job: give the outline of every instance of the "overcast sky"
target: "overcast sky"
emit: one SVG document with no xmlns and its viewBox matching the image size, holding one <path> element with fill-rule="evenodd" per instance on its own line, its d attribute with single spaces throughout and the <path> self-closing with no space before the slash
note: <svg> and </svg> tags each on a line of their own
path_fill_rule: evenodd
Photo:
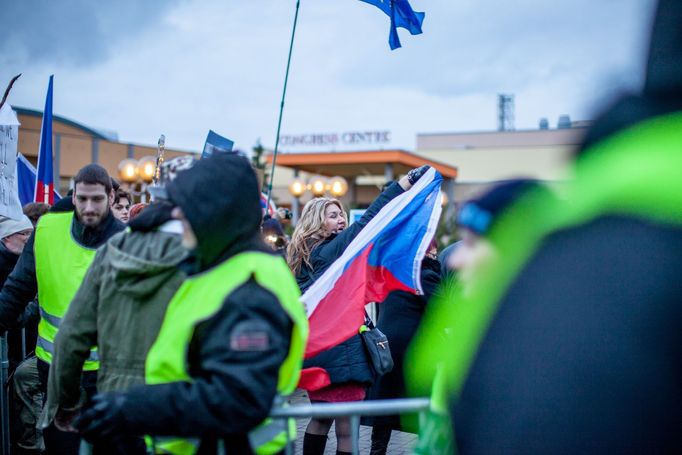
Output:
<svg viewBox="0 0 682 455">
<path fill-rule="evenodd" d="M 410 0 L 414 10 L 426 12 L 422 35 L 414 36 L 401 32 L 403 48 L 390 52 L 388 44 L 389 19 L 378 8 L 356 0 L 302 0 L 282 132 L 291 134 L 378 130 L 392 130 L 392 146 L 414 150 L 417 133 L 496 129 L 496 94 L 515 93 L 516 129 L 536 128 L 540 117 L 547 117 L 554 128 L 559 114 L 569 114 L 573 120 L 593 118 L 599 107 L 622 90 L 637 89 L 642 82 L 648 32 L 655 3 L 651 0 Z M 93 127 L 116 131 L 120 140 L 152 145 L 163 132 L 168 146 L 199 151 L 210 128 L 235 140 L 237 148 L 250 149 L 259 137 L 268 148 L 274 145 L 278 111 L 296 0 L 121 0 L 101 3 L 90 0 L 0 0 L 0 85 L 2 89 L 14 74 L 23 73 L 9 100 L 12 105 L 42 110 L 49 75 L 54 73 L 54 113 Z"/>
</svg>

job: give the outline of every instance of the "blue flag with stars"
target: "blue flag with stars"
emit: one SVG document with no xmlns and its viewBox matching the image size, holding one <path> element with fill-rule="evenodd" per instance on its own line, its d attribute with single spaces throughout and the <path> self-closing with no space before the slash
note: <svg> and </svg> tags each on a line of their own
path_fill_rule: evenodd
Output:
<svg viewBox="0 0 682 455">
<path fill-rule="evenodd" d="M 392 50 L 402 47 L 400 41 L 397 31 L 397 26 L 407 30 L 413 35 L 422 34 L 422 24 L 424 19 L 425 13 L 421 12 L 415 12 L 412 8 L 407 0 L 360 0 L 369 4 L 376 6 L 391 18 L 391 27 L 389 37 L 389 44 Z"/>
</svg>

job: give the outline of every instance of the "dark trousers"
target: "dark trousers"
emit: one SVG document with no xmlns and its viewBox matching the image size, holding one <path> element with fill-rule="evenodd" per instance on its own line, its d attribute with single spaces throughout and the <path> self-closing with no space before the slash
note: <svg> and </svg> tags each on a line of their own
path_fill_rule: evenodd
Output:
<svg viewBox="0 0 682 455">
<path fill-rule="evenodd" d="M 371 436 L 371 444 L 370 455 L 386 455 L 392 431 L 392 427 L 390 426 L 374 425 Z"/>
<path fill-rule="evenodd" d="M 46 451 L 45 455 L 78 455 L 80 444 L 80 437 L 77 433 L 64 432 L 57 429 L 52 422 L 49 427 L 43 430 L 43 437 Z M 81 383 L 89 398 L 96 393 L 96 379 L 97 375 L 96 371 L 89 372 L 83 372 Z M 39 359 L 38 360 L 38 370 L 42 392 L 47 400 L 47 387 L 49 371 L 49 364 Z"/>
</svg>

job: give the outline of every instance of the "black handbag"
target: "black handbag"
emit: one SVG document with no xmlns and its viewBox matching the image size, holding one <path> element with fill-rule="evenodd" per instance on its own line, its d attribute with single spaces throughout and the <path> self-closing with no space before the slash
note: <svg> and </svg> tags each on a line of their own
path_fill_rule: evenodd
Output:
<svg viewBox="0 0 682 455">
<path fill-rule="evenodd" d="M 381 376 L 389 372 L 393 369 L 394 364 L 389 345 L 386 335 L 373 325 L 368 319 L 366 325 L 361 328 L 360 334 L 367 352 L 373 369 L 377 376 Z"/>
</svg>

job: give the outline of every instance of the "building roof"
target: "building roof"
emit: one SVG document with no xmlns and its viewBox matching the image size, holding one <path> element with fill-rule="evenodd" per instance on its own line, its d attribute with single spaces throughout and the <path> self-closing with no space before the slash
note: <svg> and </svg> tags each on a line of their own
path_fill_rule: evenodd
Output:
<svg viewBox="0 0 682 455">
<path fill-rule="evenodd" d="M 535 147 L 561 145 L 579 145 L 587 131 L 587 126 L 580 126 L 562 129 L 499 131 L 452 133 L 439 133 L 417 134 L 417 150 L 452 149 L 497 148 L 524 147 Z"/>
<path fill-rule="evenodd" d="M 431 160 L 403 150 L 396 149 L 394 150 L 368 151 L 338 152 L 297 153 L 278 153 L 276 165 L 300 170 L 305 172 L 329 176 L 355 177 L 361 173 L 372 175 L 384 175 L 386 164 L 392 164 L 395 175 L 404 174 L 413 168 L 427 164 L 439 171 L 444 178 L 455 179 L 458 173 L 457 167 Z M 271 164 L 273 155 L 268 153 L 266 160 Z"/>
<path fill-rule="evenodd" d="M 53 121 L 58 121 L 70 126 L 81 130 L 85 133 L 99 139 L 108 140 L 112 140 L 111 135 L 105 135 L 91 128 L 79 123 L 74 121 L 57 115 L 53 115 Z M 19 107 L 11 106 L 16 111 L 18 115 L 24 115 L 38 117 L 42 118 L 44 112 L 31 109 Z"/>
</svg>

